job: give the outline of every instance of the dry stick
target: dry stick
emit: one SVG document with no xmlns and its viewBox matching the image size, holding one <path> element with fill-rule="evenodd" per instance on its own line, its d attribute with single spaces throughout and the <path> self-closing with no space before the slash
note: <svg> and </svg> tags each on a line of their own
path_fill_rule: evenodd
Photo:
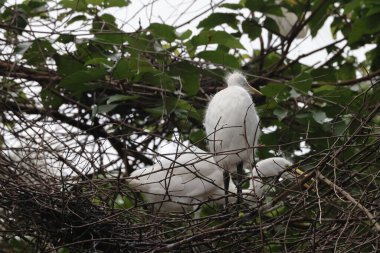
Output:
<svg viewBox="0 0 380 253">
<path fill-rule="evenodd" d="M 156 249 L 152 250 L 152 252 L 159 252 L 168 251 L 173 249 L 183 244 L 188 243 L 202 237 L 206 237 L 213 234 L 219 234 L 229 232 L 236 232 L 239 234 L 243 234 L 250 230 L 257 229 L 253 226 L 246 226 L 244 227 L 238 227 L 224 228 L 220 228 L 212 230 L 203 231 L 202 233 L 196 234 L 190 237 L 186 237 L 178 241 L 164 246 Z M 265 228 L 270 227 L 270 225 L 265 227 Z"/>
<path fill-rule="evenodd" d="M 316 172 L 316 176 L 317 178 L 325 183 L 332 188 L 337 190 L 340 193 L 347 199 L 364 212 L 370 220 L 376 231 L 380 232 L 380 225 L 377 221 L 374 215 L 365 207 L 353 198 L 350 194 L 340 187 L 338 186 L 323 175 L 321 172 L 317 171 Z"/>
</svg>

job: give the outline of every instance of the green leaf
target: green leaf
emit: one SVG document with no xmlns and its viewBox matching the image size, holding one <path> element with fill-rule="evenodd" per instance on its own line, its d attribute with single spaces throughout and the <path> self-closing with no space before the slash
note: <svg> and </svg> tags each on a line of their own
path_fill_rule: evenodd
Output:
<svg viewBox="0 0 380 253">
<path fill-rule="evenodd" d="M 61 0 L 60 3 L 63 6 L 61 7 L 72 9 L 78 11 L 86 11 L 87 9 L 87 5 L 85 0 Z"/>
<path fill-rule="evenodd" d="M 341 65 L 337 72 L 337 79 L 340 80 L 351 80 L 356 79 L 356 68 L 351 64 L 346 63 L 346 64 Z"/>
<path fill-rule="evenodd" d="M 233 28 L 237 30 L 238 29 L 237 24 L 236 14 L 232 13 L 212 13 L 205 19 L 201 21 L 197 27 L 198 28 L 202 28 L 206 30 L 208 30 L 211 28 L 213 28 L 222 24 L 227 24 Z"/>
<path fill-rule="evenodd" d="M 126 196 L 122 197 L 119 193 L 114 201 L 114 208 L 121 209 L 127 209 L 133 206 L 133 202 Z"/>
<path fill-rule="evenodd" d="M 184 90 L 189 96 L 193 96 L 197 94 L 200 87 L 200 76 L 198 73 L 194 73 L 184 72 L 182 73 L 181 74 L 181 78 Z"/>
<path fill-rule="evenodd" d="M 24 28 L 28 25 L 28 21 L 30 9 L 27 5 L 23 4 L 18 4 L 13 6 L 15 7 L 13 8 L 6 8 L 2 11 L 0 12 L 1 16 L 0 17 L 1 23 L 3 23 L 11 27 L 15 27 L 20 29 L 16 29 L 12 31 L 18 33 L 16 34 L 20 34 L 22 33 Z"/>
<path fill-rule="evenodd" d="M 345 122 L 346 121 L 341 120 L 341 121 L 336 122 L 331 125 L 331 129 L 333 134 L 338 136 L 343 134 L 346 129 L 347 125 Z"/>
<path fill-rule="evenodd" d="M 272 52 L 268 54 L 267 54 L 264 60 L 264 67 L 270 69 L 277 65 L 280 60 L 281 62 L 282 57 L 276 52 Z"/>
<path fill-rule="evenodd" d="M 205 140 L 206 136 L 204 131 L 199 129 L 198 130 L 192 131 L 189 136 L 190 141 L 195 144 L 203 140 Z"/>
<path fill-rule="evenodd" d="M 208 204 L 206 205 L 202 205 L 201 208 L 200 213 L 200 217 L 206 217 L 217 214 L 218 208 L 217 204 L 210 205 Z"/>
<path fill-rule="evenodd" d="M 292 88 L 289 93 L 289 97 L 295 99 L 296 99 L 298 98 L 302 95 L 296 91 L 296 90 Z"/>
<path fill-rule="evenodd" d="M 218 51 L 203 51 L 199 53 L 198 52 L 197 57 L 198 57 L 211 62 L 215 64 L 219 64 L 223 65 L 236 69 L 240 68 L 240 63 L 238 59 L 231 55 L 226 53 L 222 53 Z"/>
<path fill-rule="evenodd" d="M 83 86 L 84 83 L 97 79 L 91 75 L 91 74 L 84 70 L 80 70 L 82 71 L 78 71 L 71 74 L 61 80 L 60 85 L 68 89 L 68 90 L 75 91 L 79 88 Z"/>
<path fill-rule="evenodd" d="M 86 0 L 87 3 L 96 6 L 101 6 L 102 8 L 119 7 L 125 7 L 129 5 L 130 3 L 130 1 L 128 0 Z"/>
<path fill-rule="evenodd" d="M 83 21 L 87 20 L 87 17 L 84 15 L 79 15 L 75 16 L 69 20 L 68 20 L 66 24 L 69 25 L 74 23 L 78 21 Z"/>
<path fill-rule="evenodd" d="M 380 5 L 376 6 L 371 6 L 371 7 L 368 13 L 367 12 L 367 16 L 372 16 L 370 15 L 379 14 L 380 12 Z M 379 2 L 375 2 L 378 4 L 379 4 Z"/>
<path fill-rule="evenodd" d="M 181 33 L 177 33 L 177 35 L 178 39 L 182 40 L 186 40 L 186 39 L 190 38 L 191 34 L 192 36 L 192 31 L 189 29 Z"/>
<path fill-rule="evenodd" d="M 277 23 L 272 18 L 268 17 L 267 17 L 264 22 L 263 25 L 269 32 L 277 34 L 280 34 L 280 30 Z"/>
<path fill-rule="evenodd" d="M 379 15 L 376 14 L 374 15 L 362 17 L 354 22 L 352 26 L 351 31 L 348 37 L 348 42 L 350 45 L 361 39 L 363 35 L 372 34 L 374 34 L 380 31 L 380 20 Z"/>
<path fill-rule="evenodd" d="M 193 96 L 197 94 L 200 86 L 200 76 L 199 69 L 187 62 L 178 62 L 180 63 L 173 64 L 170 69 L 170 73 L 168 73 L 172 76 L 179 76 L 181 84 L 183 89 L 189 96 Z"/>
<path fill-rule="evenodd" d="M 160 107 L 149 108 L 145 108 L 143 109 L 144 111 L 149 113 L 152 117 L 157 118 L 162 117 L 164 114 L 164 107 L 162 106 L 158 106 Z"/>
<path fill-rule="evenodd" d="M 101 4 L 106 1 L 101 0 L 86 0 L 87 3 L 90 4 L 97 6 L 103 5 Z"/>
<path fill-rule="evenodd" d="M 128 6 L 131 2 L 130 0 L 107 0 L 105 4 L 106 7 L 124 7 Z"/>
<path fill-rule="evenodd" d="M 256 11 L 261 12 L 267 14 L 271 14 L 279 16 L 283 16 L 282 12 L 281 7 L 278 3 L 268 1 L 258 0 L 247 0 L 245 4 L 246 7 L 253 12 Z"/>
<path fill-rule="evenodd" d="M 313 77 L 314 81 L 323 82 L 336 82 L 336 78 L 335 71 L 332 71 L 331 67 L 327 68 L 323 68 L 313 69 L 311 72 L 311 76 Z"/>
<path fill-rule="evenodd" d="M 380 48 L 378 47 L 377 47 L 373 49 L 367 52 L 366 51 L 365 57 L 366 55 L 366 60 L 371 62 L 371 71 L 378 71 L 376 70 L 380 69 Z"/>
<path fill-rule="evenodd" d="M 41 100 L 44 107 L 47 108 L 58 109 L 63 103 L 63 99 L 59 96 L 47 89 L 42 89 L 40 93 Z"/>
<path fill-rule="evenodd" d="M 180 106 L 184 109 L 189 117 L 196 120 L 196 121 L 201 122 L 203 119 L 203 114 L 192 105 L 185 101 L 185 100 L 181 100 L 180 102 Z M 186 106 L 182 106 L 182 101 L 184 101 L 185 104 L 186 102 Z M 188 125 L 188 122 L 187 123 Z"/>
<path fill-rule="evenodd" d="M 112 71 L 112 77 L 116 79 L 123 79 L 131 77 L 134 73 L 131 74 L 132 69 L 129 68 L 130 66 L 128 59 L 120 59 L 122 60 L 118 61 L 116 65 Z"/>
<path fill-rule="evenodd" d="M 111 67 L 110 66 L 111 63 L 105 58 L 96 57 L 96 58 L 91 59 L 85 62 L 84 66 L 93 65 L 99 65 L 107 67 Z"/>
<path fill-rule="evenodd" d="M 144 110 L 148 112 L 154 117 L 162 117 L 162 115 L 168 115 L 174 112 L 177 117 L 182 119 L 186 119 L 190 117 L 198 121 L 202 121 L 202 115 L 190 104 L 186 101 L 177 97 L 173 97 L 169 96 L 170 97 L 167 97 L 162 106 L 160 106 L 152 108 L 145 108 Z M 188 126 L 188 120 L 186 120 L 187 124 Z"/>
<path fill-rule="evenodd" d="M 106 13 L 106 14 L 101 15 L 99 18 L 101 21 L 104 21 L 100 24 L 103 26 L 102 28 L 104 31 L 104 26 L 106 23 L 107 27 L 108 25 L 107 30 L 111 30 L 120 31 L 117 29 L 116 18 L 114 16 Z"/>
<path fill-rule="evenodd" d="M 319 93 L 327 91 L 331 91 L 336 89 L 336 86 L 330 85 L 323 85 L 319 87 L 314 89 L 313 90 L 314 93 Z"/>
<path fill-rule="evenodd" d="M 158 38 L 163 39 L 170 43 L 171 42 L 173 42 L 177 37 L 174 27 L 164 24 L 156 23 L 152 23 L 148 28 L 148 29 L 153 35 L 154 36 Z"/>
<path fill-rule="evenodd" d="M 136 50 L 138 54 L 140 54 L 142 50 L 144 52 L 149 51 L 154 51 L 154 46 L 153 48 L 154 42 L 151 38 L 148 38 L 145 34 L 139 33 L 138 34 L 128 35 L 126 35 L 126 39 L 128 43 L 129 48 L 130 47 L 132 52 Z"/>
<path fill-rule="evenodd" d="M 104 14 L 99 17 L 96 17 L 93 21 L 92 27 L 91 31 L 96 35 L 93 39 L 93 40 L 98 42 L 117 45 L 122 44 L 128 40 L 128 35 L 117 27 L 115 17 L 109 14 Z"/>
<path fill-rule="evenodd" d="M 92 81 L 98 80 L 102 78 L 106 75 L 106 70 L 103 68 L 93 68 L 95 69 L 85 70 L 81 70 L 69 75 L 61 80 L 60 85 L 70 91 L 76 96 L 80 96 L 82 92 L 89 90 L 93 90 L 91 89 L 95 88 L 88 84 L 91 80 Z"/>
<path fill-rule="evenodd" d="M 157 71 L 150 63 L 147 59 L 137 56 L 139 57 L 122 58 L 124 59 L 119 60 L 114 68 L 113 67 L 112 73 L 112 77 L 116 79 L 124 79 L 128 78 L 130 80 L 135 80 L 135 81 L 139 79 L 141 74 L 147 72 L 156 73 Z"/>
<path fill-rule="evenodd" d="M 111 111 L 119 105 L 117 104 L 109 104 L 107 105 L 101 105 L 99 106 L 97 105 L 93 107 L 92 115 L 93 117 L 97 114 L 103 114 L 107 113 Z"/>
<path fill-rule="evenodd" d="M 286 87 L 285 85 L 276 83 L 268 83 L 268 84 L 260 88 L 260 91 L 267 97 L 274 97 L 280 93 L 283 93 L 281 92 L 285 91 Z"/>
<path fill-rule="evenodd" d="M 255 11 L 259 11 L 261 12 L 265 7 L 265 2 L 262 0 L 256 1 L 258 0 L 246 0 L 245 3 L 245 7 L 249 9 L 249 10 L 253 12 Z"/>
<path fill-rule="evenodd" d="M 278 217 L 279 216 L 285 213 L 286 209 L 283 203 L 281 203 L 281 204 L 274 208 L 273 208 L 269 211 L 264 212 L 264 215 L 270 218 Z"/>
<path fill-rule="evenodd" d="M 50 42 L 44 39 L 36 39 L 31 46 L 27 49 L 23 55 L 23 58 L 26 59 L 29 64 L 34 65 L 45 65 L 46 61 L 48 57 L 52 57 L 56 52 L 56 51 L 52 46 Z"/>
<path fill-rule="evenodd" d="M 253 41 L 254 40 L 260 36 L 262 32 L 261 26 L 254 20 L 250 19 L 252 20 L 244 20 L 242 23 L 242 28 L 243 32 L 248 34 L 249 38 Z"/>
<path fill-rule="evenodd" d="M 334 89 L 329 89 L 331 90 L 326 89 L 326 90 L 320 92 L 319 96 L 323 95 L 324 98 L 329 100 L 330 101 L 343 105 L 347 104 L 348 103 L 353 99 L 354 93 L 354 92 L 347 88 L 341 87 L 337 87 Z"/>
<path fill-rule="evenodd" d="M 243 5 L 239 3 L 235 4 L 231 3 L 225 3 L 220 5 L 221 8 L 225 8 L 234 10 L 238 10 L 243 8 L 244 7 Z"/>
<path fill-rule="evenodd" d="M 351 1 L 344 5 L 344 13 L 347 14 L 348 14 L 355 9 L 361 6 L 362 4 L 362 0 L 351 0 Z"/>
<path fill-rule="evenodd" d="M 152 86 L 155 86 L 160 87 L 166 89 L 170 91 L 175 91 L 176 88 L 174 84 L 173 78 L 168 75 L 167 73 L 159 71 L 154 71 L 156 72 L 147 72 L 141 73 L 141 82 L 143 82 Z"/>
<path fill-rule="evenodd" d="M 264 134 L 263 133 L 260 137 L 260 142 L 261 144 L 270 145 L 278 145 L 278 141 L 280 137 L 278 131 L 270 133 Z"/>
<path fill-rule="evenodd" d="M 208 31 L 204 30 L 198 35 L 193 37 L 191 41 L 195 46 L 204 45 L 214 44 L 223 45 L 230 48 L 234 48 L 245 49 L 238 39 L 234 37 L 230 34 L 226 32 L 222 31 L 212 31 L 214 30 Z"/>
<path fill-rule="evenodd" d="M 323 111 L 313 111 L 312 114 L 313 118 L 317 123 L 322 124 L 323 124 L 325 120 L 327 117 L 326 113 Z"/>
<path fill-rule="evenodd" d="M 57 41 L 65 44 L 70 43 L 75 41 L 75 36 L 70 34 L 62 34 L 58 37 Z"/>
<path fill-rule="evenodd" d="M 115 32 L 105 31 L 104 31 L 96 33 L 95 31 L 96 35 L 94 41 L 98 42 L 103 43 L 114 45 L 121 45 L 125 42 L 127 41 L 127 36 L 123 32 L 119 32 L 113 31 Z"/>
<path fill-rule="evenodd" d="M 138 96 L 132 96 L 119 94 L 115 94 L 117 95 L 110 96 L 107 101 L 107 104 L 111 104 L 111 103 L 123 101 L 135 100 L 136 99 L 140 97 Z"/>
<path fill-rule="evenodd" d="M 312 37 L 315 37 L 318 32 L 320 29 L 324 24 L 327 18 L 329 13 L 329 9 L 331 2 L 332 1 L 324 1 L 320 3 L 322 4 L 317 4 L 312 7 L 313 14 L 308 24 L 309 25 Z"/>
<path fill-rule="evenodd" d="M 66 248 L 59 248 L 57 252 L 58 253 L 70 253 L 70 250 Z"/>
<path fill-rule="evenodd" d="M 59 75 L 65 76 L 70 75 L 80 70 L 82 70 L 85 68 L 84 65 L 75 58 L 69 55 L 63 55 L 55 54 L 53 58 L 55 60 L 57 67 L 57 71 Z"/>
<path fill-rule="evenodd" d="M 310 90 L 311 90 L 312 80 L 311 75 L 308 73 L 304 72 L 299 75 L 293 80 L 292 85 L 297 91 L 301 91 L 306 92 Z"/>
<path fill-rule="evenodd" d="M 280 108 L 276 108 L 273 112 L 274 115 L 277 116 L 278 120 L 281 121 L 288 115 L 288 110 L 287 110 Z"/>
</svg>

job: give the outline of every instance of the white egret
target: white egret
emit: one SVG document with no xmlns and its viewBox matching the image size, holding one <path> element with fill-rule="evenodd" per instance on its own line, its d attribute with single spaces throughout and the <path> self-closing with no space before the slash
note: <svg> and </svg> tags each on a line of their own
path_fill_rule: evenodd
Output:
<svg viewBox="0 0 380 253">
<path fill-rule="evenodd" d="M 261 198 L 266 187 L 265 183 L 263 182 L 263 178 L 272 177 L 281 175 L 282 178 L 287 179 L 295 179 L 295 174 L 285 170 L 290 166 L 292 166 L 292 162 L 284 158 L 280 157 L 272 157 L 260 161 L 256 163 L 256 164 L 252 170 L 252 179 L 250 183 L 249 189 L 253 190 L 256 197 Z M 300 174 L 300 170 L 295 170 L 296 173 Z"/>
<path fill-rule="evenodd" d="M 131 173 L 129 183 L 132 189 L 142 192 L 146 201 L 153 204 L 154 212 L 184 212 L 194 210 L 202 203 L 212 198 L 216 199 L 223 197 L 224 193 L 221 187 L 223 184 L 223 174 L 221 169 L 215 162 L 212 156 L 199 148 L 194 147 L 185 149 L 172 161 L 167 158 L 153 165 L 146 168 L 137 170 Z"/>
<path fill-rule="evenodd" d="M 260 92 L 249 85 L 245 77 L 239 72 L 234 72 L 226 76 L 226 82 L 228 87 L 215 94 L 208 105 L 205 116 L 204 123 L 209 144 L 209 149 L 214 155 L 216 161 L 224 170 L 224 189 L 227 196 L 229 181 L 229 172 L 234 173 L 237 167 L 238 183 L 238 193 L 241 194 L 241 177 L 244 165 L 251 167 L 253 155 L 253 147 L 256 146 L 259 135 L 259 118 L 252 100 L 250 93 L 262 94 Z M 226 197 L 226 206 L 229 200 Z"/>
<path fill-rule="evenodd" d="M 204 151 L 198 148 L 191 148 L 180 153 L 175 161 L 171 161 L 164 159 L 162 163 L 157 163 L 144 169 L 140 169 L 133 172 L 130 176 L 129 185 L 133 190 L 137 190 L 144 194 L 144 200 L 148 203 L 153 204 L 154 211 L 160 213 L 183 212 L 195 211 L 201 204 L 210 200 L 220 204 L 224 204 L 223 176 L 222 170 L 216 165 L 214 159 Z M 252 201 L 262 197 L 266 186 L 262 179 L 267 177 L 271 177 L 280 175 L 284 178 L 296 178 L 289 172 L 283 171 L 293 163 L 283 158 L 277 157 L 273 157 L 258 162 L 252 172 L 253 177 L 250 181 L 249 188 L 242 191 L 243 200 Z M 231 179 L 228 191 L 228 201 L 232 202 L 237 201 L 237 188 Z"/>
</svg>

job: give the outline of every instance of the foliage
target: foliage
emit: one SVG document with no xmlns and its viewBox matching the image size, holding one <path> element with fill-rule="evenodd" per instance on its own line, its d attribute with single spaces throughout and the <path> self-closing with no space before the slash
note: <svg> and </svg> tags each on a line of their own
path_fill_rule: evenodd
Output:
<svg viewBox="0 0 380 253">
<path fill-rule="evenodd" d="M 368 213 L 379 216 L 379 139 L 380 11 L 380 2 L 372 0 L 333 1 L 305 0 L 296 1 L 248 0 L 214 6 L 200 20 L 196 30 L 185 30 L 181 27 L 157 22 L 130 32 L 111 12 L 117 8 L 129 8 L 130 0 L 60 0 L 54 1 L 26 0 L 20 4 L 0 0 L 0 112 L 0 235 L 16 252 L 25 245 L 40 251 L 59 249 L 63 252 L 89 252 L 93 249 L 107 252 L 163 250 L 198 251 L 212 250 L 270 252 L 348 251 L 375 252 L 378 238 Z M 297 185 L 277 185 L 263 202 L 241 208 L 239 217 L 232 211 L 223 215 L 220 207 L 209 206 L 204 208 L 199 222 L 195 224 L 192 214 L 164 217 L 151 215 L 142 202 L 128 187 L 124 180 L 133 170 L 151 164 L 160 144 L 178 137 L 205 149 L 206 144 L 202 121 L 209 97 L 222 87 L 224 74 L 234 69 L 241 69 L 251 84 L 262 91 L 264 98 L 256 98 L 256 104 L 264 130 L 257 153 L 257 160 L 275 155 L 286 155 L 309 173 L 305 181 L 312 185 L 308 191 L 300 191 Z M 292 59 L 289 55 L 298 45 L 297 34 L 306 24 L 313 39 L 328 20 L 335 41 Z M 283 16 L 282 7 L 301 18 L 286 37 L 281 35 L 277 24 L 269 15 Z M 304 59 L 325 51 L 329 56 L 310 67 Z M 363 62 L 352 55 L 355 49 L 369 48 Z M 253 51 L 243 42 L 246 37 L 260 43 Z M 269 211 L 262 208 L 266 203 L 275 205 Z M 283 188 L 294 190 L 284 194 Z"/>
</svg>

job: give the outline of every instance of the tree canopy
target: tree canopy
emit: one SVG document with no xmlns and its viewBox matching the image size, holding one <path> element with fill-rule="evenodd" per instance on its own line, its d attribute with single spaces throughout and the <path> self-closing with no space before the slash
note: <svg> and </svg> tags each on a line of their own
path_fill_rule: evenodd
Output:
<svg viewBox="0 0 380 253">
<path fill-rule="evenodd" d="M 210 2 L 207 10 L 180 24 L 154 22 L 131 29 L 126 21 L 113 14 L 117 10 L 127 10 L 134 1 L 122 0 L 40 0 L 10 1 L 0 0 L 0 239 L 0 245 L 21 252 L 27 249 L 31 252 L 60 252 L 219 251 L 290 252 L 330 251 L 345 252 L 374 252 L 379 248 L 380 119 L 380 47 L 380 2 L 375 0 L 283 0 L 251 0 Z M 170 141 L 187 141 L 203 149 L 207 149 L 203 120 L 205 108 L 211 96 L 224 87 L 224 75 L 234 70 L 241 70 L 252 86 L 260 90 L 264 96 L 254 98 L 263 131 L 254 158 L 259 160 L 273 156 L 286 156 L 306 172 L 301 181 L 311 186 L 304 191 L 294 182 L 277 183 L 264 200 L 235 212 L 224 212 L 223 207 L 203 206 L 198 220 L 192 213 L 163 216 L 150 213 L 141 197 L 128 187 L 126 180 L 132 171 L 153 164 L 159 146 Z M 298 17 L 285 34 L 277 19 L 285 17 L 288 12 Z M 327 24 L 335 41 L 327 44 L 315 39 L 317 35 Z M 302 45 L 309 38 L 316 48 L 296 56 L 291 53 Z M 154 1 L 143 6 L 140 12 L 147 11 L 154 5 Z M 364 61 L 354 56 L 357 51 L 364 52 Z M 308 29 L 306 38 L 296 38 L 304 29 Z M 307 64 L 310 56 L 319 59 L 313 64 Z"/>
</svg>

